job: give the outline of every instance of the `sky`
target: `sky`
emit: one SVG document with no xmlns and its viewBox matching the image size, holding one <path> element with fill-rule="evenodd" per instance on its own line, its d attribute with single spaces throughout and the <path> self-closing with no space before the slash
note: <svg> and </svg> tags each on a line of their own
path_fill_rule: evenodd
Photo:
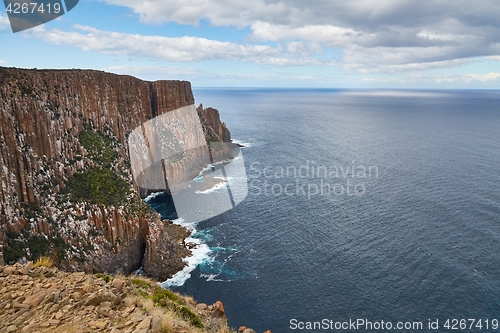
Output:
<svg viewBox="0 0 500 333">
<path fill-rule="evenodd" d="M 74 9 L 54 21 L 19 33 L 12 33 L 4 6 L 0 5 L 0 66 L 27 68 L 74 68 L 93 69 L 134 76 L 147 80 L 174 79 L 191 81 L 193 87 L 255 87 L 449 89 L 500 89 L 500 1 L 492 0 L 473 1 L 457 0 L 287 0 L 81 0 Z"/>
</svg>

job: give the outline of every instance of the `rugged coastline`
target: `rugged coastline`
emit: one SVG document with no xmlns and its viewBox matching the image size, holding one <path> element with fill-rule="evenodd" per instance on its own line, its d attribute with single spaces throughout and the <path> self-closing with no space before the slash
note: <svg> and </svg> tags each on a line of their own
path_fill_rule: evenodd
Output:
<svg viewBox="0 0 500 333">
<path fill-rule="evenodd" d="M 183 258 L 190 254 L 183 239 L 189 234 L 169 221 L 163 221 L 142 199 L 150 192 L 137 186 L 131 173 L 127 137 L 131 130 L 153 118 L 175 109 L 194 104 L 194 99 L 189 82 L 181 81 L 146 82 L 133 77 L 89 70 L 30 70 L 11 68 L 0 68 L 0 237 L 0 264 L 11 264 L 17 261 L 33 260 L 42 255 L 54 256 L 57 266 L 67 271 L 129 273 L 142 266 L 146 275 L 164 281 L 184 267 Z M 221 121 L 217 109 L 197 107 L 207 143 L 230 142 L 230 132 Z M 227 150 L 210 150 L 212 160 L 228 159 Z M 201 170 L 186 170 L 184 177 L 193 179 Z"/>
</svg>

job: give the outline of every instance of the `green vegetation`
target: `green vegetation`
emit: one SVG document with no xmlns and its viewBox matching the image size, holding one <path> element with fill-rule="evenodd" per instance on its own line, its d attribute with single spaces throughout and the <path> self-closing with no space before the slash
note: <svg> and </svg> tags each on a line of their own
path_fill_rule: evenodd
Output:
<svg viewBox="0 0 500 333">
<path fill-rule="evenodd" d="M 79 140 L 82 145 L 87 151 L 90 158 L 104 167 L 109 168 L 113 162 L 117 159 L 118 153 L 112 147 L 114 143 L 113 139 L 98 132 L 90 130 L 83 130 L 79 136 Z"/>
<path fill-rule="evenodd" d="M 183 318 L 187 320 L 194 326 L 200 328 L 205 327 L 196 314 L 191 311 L 183 302 L 179 296 L 169 290 L 159 287 L 155 287 L 153 293 L 151 297 L 155 305 L 160 306 L 166 308 L 170 308 L 180 314 Z"/>
<path fill-rule="evenodd" d="M 3 255 L 5 263 L 9 264 L 10 263 L 14 263 L 18 260 L 26 255 L 25 246 L 24 242 L 18 241 L 19 234 L 10 231 L 6 233 L 6 237 L 4 246 L 3 251 Z"/>
<path fill-rule="evenodd" d="M 134 286 L 144 289 L 148 289 L 150 286 L 150 282 L 142 278 L 131 278 L 130 280 Z"/>
<path fill-rule="evenodd" d="M 167 289 L 160 287 L 151 280 L 140 277 L 133 277 L 129 279 L 135 287 L 136 285 L 136 291 L 144 298 L 153 301 L 154 305 L 170 310 L 176 313 L 184 319 L 188 321 L 193 327 L 204 328 L 203 324 L 196 314 L 189 309 L 185 304 L 181 296 Z"/>
<path fill-rule="evenodd" d="M 61 237 L 57 235 L 49 237 L 48 239 L 42 235 L 31 235 L 25 228 L 22 235 L 14 232 L 8 232 L 7 231 L 3 250 L 4 262 L 11 264 L 16 262 L 20 259 L 24 257 L 29 260 L 34 261 L 50 253 L 52 253 L 59 260 L 63 259 L 69 246 L 64 241 Z"/>
<path fill-rule="evenodd" d="M 36 203 L 32 203 L 28 204 L 22 203 L 21 205 L 23 210 L 23 214 L 28 220 L 32 218 L 36 218 L 42 216 L 43 216 L 43 211 Z"/>
<path fill-rule="evenodd" d="M 25 86 L 21 84 L 18 84 L 19 87 L 21 91 L 21 94 L 24 96 L 29 96 L 33 93 L 33 89 Z"/>
<path fill-rule="evenodd" d="M 70 177 L 67 184 L 67 189 L 71 195 L 71 199 L 75 202 L 88 202 L 94 204 L 99 204 L 109 206 L 119 206 L 124 204 L 127 196 L 130 191 L 130 187 L 128 183 L 109 169 L 95 168 L 91 168 L 85 171 L 77 173 Z"/>
<path fill-rule="evenodd" d="M 98 278 L 101 278 L 102 279 L 107 283 L 113 280 L 113 277 L 104 273 L 96 273 L 94 276 Z"/>
<path fill-rule="evenodd" d="M 176 294 L 171 291 L 167 289 L 161 288 L 156 288 L 152 297 L 153 302 L 164 307 L 167 306 L 167 299 L 168 299 L 179 304 L 182 304 L 182 300 Z"/>
<path fill-rule="evenodd" d="M 50 249 L 50 241 L 43 236 L 41 235 L 33 235 L 27 239 L 27 245 L 30 250 L 31 257 L 32 259 L 41 257 L 46 254 L 49 253 Z"/>
</svg>

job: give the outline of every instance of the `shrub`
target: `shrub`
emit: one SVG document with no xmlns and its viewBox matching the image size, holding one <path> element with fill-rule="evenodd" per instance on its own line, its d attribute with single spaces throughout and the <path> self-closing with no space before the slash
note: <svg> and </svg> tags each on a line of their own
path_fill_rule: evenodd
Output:
<svg viewBox="0 0 500 333">
<path fill-rule="evenodd" d="M 108 275 L 104 273 L 97 273 L 96 272 L 95 277 L 100 278 L 102 278 L 105 282 L 109 282 L 113 280 L 113 277 Z"/>
<path fill-rule="evenodd" d="M 83 130 L 79 136 L 79 140 L 82 145 L 87 151 L 91 159 L 105 167 L 110 167 L 113 162 L 117 159 L 118 153 L 112 148 L 113 142 L 111 138 L 104 135 L 98 132 L 90 130 Z"/>
<path fill-rule="evenodd" d="M 86 202 L 94 204 L 100 204 L 108 206 L 118 206 L 123 205 L 130 191 L 130 187 L 128 183 L 117 175 L 112 171 L 108 169 L 95 168 L 91 168 L 83 172 L 75 173 L 68 181 L 68 186 L 67 188 L 73 201 L 80 202 Z"/>
</svg>

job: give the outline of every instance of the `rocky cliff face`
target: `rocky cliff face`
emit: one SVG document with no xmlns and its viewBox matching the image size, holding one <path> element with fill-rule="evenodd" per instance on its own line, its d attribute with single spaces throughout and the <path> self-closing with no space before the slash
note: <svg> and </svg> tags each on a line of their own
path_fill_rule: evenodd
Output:
<svg viewBox="0 0 500 333">
<path fill-rule="evenodd" d="M 188 253 L 178 232 L 168 232 L 172 227 L 138 197 L 140 189 L 134 183 L 130 167 L 127 138 L 131 131 L 148 120 L 178 108 L 195 103 L 189 82 L 177 81 L 146 82 L 133 77 L 86 70 L 24 70 L 0 67 L 0 264 L 13 262 L 23 257 L 34 259 L 42 254 L 49 254 L 57 259 L 59 265 L 68 270 L 78 270 L 114 272 L 118 271 L 129 272 L 143 265 L 146 273 L 158 278 L 167 278 L 183 266 L 182 259 Z M 208 111 L 201 109 L 204 131 L 208 139 L 212 132 L 216 134 L 211 140 L 230 140 L 229 131 L 221 124 L 216 111 Z"/>
</svg>

